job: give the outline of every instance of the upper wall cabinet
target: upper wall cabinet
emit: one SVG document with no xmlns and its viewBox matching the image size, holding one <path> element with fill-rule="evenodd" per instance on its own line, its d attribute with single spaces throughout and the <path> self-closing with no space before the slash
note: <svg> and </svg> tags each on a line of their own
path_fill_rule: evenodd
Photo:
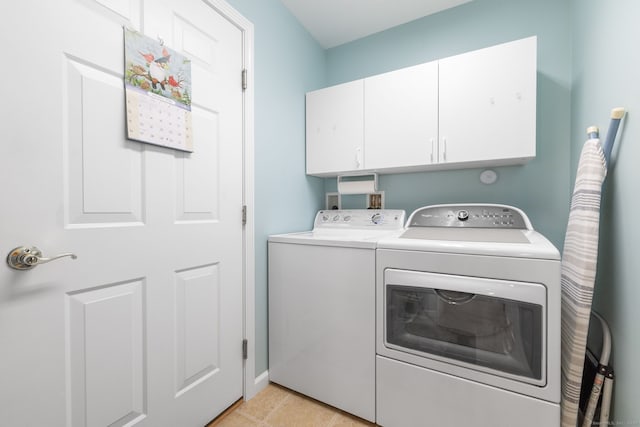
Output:
<svg viewBox="0 0 640 427">
<path fill-rule="evenodd" d="M 363 99 L 364 87 L 362 79 L 312 92 L 306 93 L 306 158 L 307 174 L 317 175 L 359 170 L 364 168 L 364 145 L 363 124 L 364 120 Z"/>
<path fill-rule="evenodd" d="M 431 62 L 308 93 L 307 98 L 307 174 L 325 176 L 363 172 L 397 173 L 429 170 L 519 164 L 536 156 L 536 38 L 532 37 Z"/>
<path fill-rule="evenodd" d="M 525 39 L 439 60 L 439 118 L 440 162 L 457 164 L 467 162 L 472 166 L 476 164 L 493 165 L 518 164 L 536 156 L 536 37 Z"/>
<path fill-rule="evenodd" d="M 404 167 L 426 165 L 437 162 L 438 114 L 438 62 L 431 62 L 364 79 L 365 92 L 364 99 L 364 129 L 365 141 L 364 164 L 367 169 L 382 169 L 390 167 Z"/>
</svg>

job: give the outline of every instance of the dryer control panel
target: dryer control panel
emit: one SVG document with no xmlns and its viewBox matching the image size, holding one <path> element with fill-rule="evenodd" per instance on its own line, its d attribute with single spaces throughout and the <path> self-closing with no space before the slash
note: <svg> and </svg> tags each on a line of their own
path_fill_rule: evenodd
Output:
<svg viewBox="0 0 640 427">
<path fill-rule="evenodd" d="M 421 208 L 413 212 L 409 219 L 407 227 L 454 227 L 508 229 L 520 229 L 533 230 L 530 221 L 524 212 L 514 206 L 491 204 L 453 204 L 449 205 L 434 205 Z"/>
</svg>

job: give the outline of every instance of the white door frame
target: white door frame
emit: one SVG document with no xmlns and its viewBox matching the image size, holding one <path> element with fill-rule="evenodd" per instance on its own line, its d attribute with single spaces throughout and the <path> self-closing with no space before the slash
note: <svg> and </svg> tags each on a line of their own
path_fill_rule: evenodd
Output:
<svg viewBox="0 0 640 427">
<path fill-rule="evenodd" d="M 244 339 L 248 340 L 247 358 L 244 363 L 244 379 L 243 396 L 245 400 L 249 400 L 267 384 L 263 381 L 257 382 L 255 372 L 255 240 L 254 217 L 254 86 L 253 74 L 254 66 L 254 25 L 224 0 L 203 0 L 233 24 L 242 32 L 243 48 L 243 67 L 246 71 L 246 88 L 243 92 L 243 204 L 246 208 L 246 223 L 243 234 L 243 305 Z"/>
</svg>

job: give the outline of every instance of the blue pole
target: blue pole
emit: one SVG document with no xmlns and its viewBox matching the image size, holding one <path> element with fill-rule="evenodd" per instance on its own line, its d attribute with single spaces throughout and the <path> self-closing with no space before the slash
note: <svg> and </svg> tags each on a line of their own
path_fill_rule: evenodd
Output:
<svg viewBox="0 0 640 427">
<path fill-rule="evenodd" d="M 620 123 L 625 113 L 624 108 L 614 108 L 611 112 L 611 120 L 610 124 L 605 140 L 603 144 L 603 149 L 605 157 L 607 164 L 609 164 L 612 150 Z"/>
<path fill-rule="evenodd" d="M 599 130 L 597 126 L 589 126 L 591 127 L 587 128 L 587 133 L 588 139 L 599 139 Z"/>
</svg>

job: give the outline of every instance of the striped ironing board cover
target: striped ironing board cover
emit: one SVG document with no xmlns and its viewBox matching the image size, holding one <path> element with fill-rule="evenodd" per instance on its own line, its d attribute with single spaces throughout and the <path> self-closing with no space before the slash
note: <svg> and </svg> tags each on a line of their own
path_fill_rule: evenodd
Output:
<svg viewBox="0 0 640 427">
<path fill-rule="evenodd" d="M 605 157 L 599 139 L 590 139 L 585 142 L 580 157 L 572 199 L 562 258 L 561 275 L 562 301 L 561 331 L 562 343 L 561 361 L 562 373 L 562 427 L 576 427 L 578 419 L 578 408 L 587 338 L 597 263 L 599 222 L 602 184 L 607 173 Z"/>
</svg>

